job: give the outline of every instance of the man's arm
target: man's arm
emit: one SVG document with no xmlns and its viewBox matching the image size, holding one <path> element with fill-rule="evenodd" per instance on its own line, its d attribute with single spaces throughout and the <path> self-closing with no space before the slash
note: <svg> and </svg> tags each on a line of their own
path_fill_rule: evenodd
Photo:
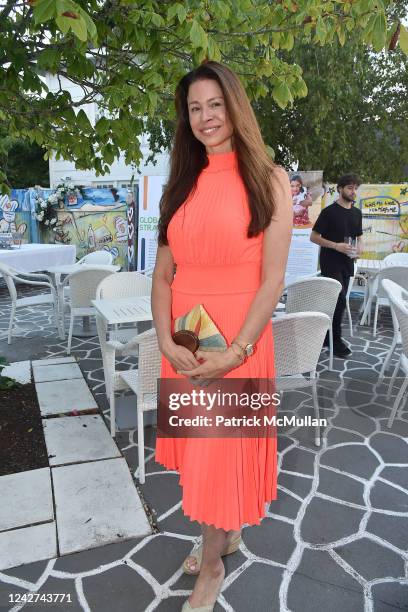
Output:
<svg viewBox="0 0 408 612">
<path fill-rule="evenodd" d="M 333 241 L 323 238 L 317 231 L 311 230 L 310 240 L 321 247 L 332 249 L 347 255 L 351 252 L 352 248 L 350 245 L 341 242 L 337 243 Z"/>
</svg>

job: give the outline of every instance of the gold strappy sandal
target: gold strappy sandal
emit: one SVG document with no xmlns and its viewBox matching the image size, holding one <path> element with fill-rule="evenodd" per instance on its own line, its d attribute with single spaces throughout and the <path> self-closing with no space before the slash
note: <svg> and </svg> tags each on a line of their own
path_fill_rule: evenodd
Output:
<svg viewBox="0 0 408 612">
<path fill-rule="evenodd" d="M 183 565 L 183 569 L 184 573 L 191 575 L 198 575 L 200 571 L 200 566 L 202 557 L 203 549 L 202 543 L 198 548 L 192 551 L 184 561 Z M 238 536 L 233 539 L 226 550 L 221 556 L 225 556 L 236 552 L 239 548 L 242 538 L 240 533 Z M 191 570 L 187 562 L 188 557 L 193 557 L 196 559 L 197 567 L 195 570 Z M 206 610 L 206 608 L 201 609 L 200 607 L 199 611 L 201 612 Z"/>
</svg>

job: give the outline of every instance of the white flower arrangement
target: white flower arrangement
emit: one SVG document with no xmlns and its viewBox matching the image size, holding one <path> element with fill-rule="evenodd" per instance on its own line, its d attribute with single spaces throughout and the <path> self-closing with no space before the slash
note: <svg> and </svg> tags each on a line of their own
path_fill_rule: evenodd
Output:
<svg viewBox="0 0 408 612">
<path fill-rule="evenodd" d="M 56 207 L 61 203 L 62 207 L 63 207 L 66 196 L 74 195 L 76 196 L 81 195 L 84 197 L 81 187 L 75 186 L 72 182 L 66 183 L 65 182 L 58 185 L 53 193 L 49 195 L 46 199 L 37 194 L 36 199 L 36 210 L 34 216 L 43 226 L 52 228 L 53 231 L 57 231 L 58 216 Z"/>
</svg>

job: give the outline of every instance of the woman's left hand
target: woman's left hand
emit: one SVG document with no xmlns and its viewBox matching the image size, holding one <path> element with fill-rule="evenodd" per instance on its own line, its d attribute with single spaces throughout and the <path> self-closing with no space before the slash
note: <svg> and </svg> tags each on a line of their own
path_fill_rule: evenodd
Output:
<svg viewBox="0 0 408 612">
<path fill-rule="evenodd" d="M 194 380 L 218 378 L 222 377 L 228 372 L 240 365 L 241 365 L 242 361 L 238 355 L 230 348 L 222 352 L 217 351 L 211 352 L 197 350 L 194 356 L 201 362 L 199 366 L 191 370 L 178 370 L 179 374 L 187 376 L 194 381 Z"/>
</svg>

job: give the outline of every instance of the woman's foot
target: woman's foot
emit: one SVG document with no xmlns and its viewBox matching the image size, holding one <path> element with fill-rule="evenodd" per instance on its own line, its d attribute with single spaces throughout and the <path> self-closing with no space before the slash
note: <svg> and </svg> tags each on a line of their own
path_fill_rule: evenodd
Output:
<svg viewBox="0 0 408 612">
<path fill-rule="evenodd" d="M 191 555 L 186 558 L 184 564 L 192 574 L 198 574 L 200 570 L 201 558 L 202 554 L 198 554 L 198 560 L 197 557 Z M 224 556 L 232 542 L 236 541 L 241 535 L 241 530 L 236 531 L 232 530 L 229 531 L 226 539 L 226 543 L 223 551 L 221 556 Z"/>
<path fill-rule="evenodd" d="M 193 592 L 189 598 L 189 603 L 192 608 L 199 608 L 203 606 L 207 606 L 214 605 L 220 592 L 225 576 L 225 570 L 224 565 L 221 559 L 210 567 L 203 567 L 196 581 Z"/>
</svg>

